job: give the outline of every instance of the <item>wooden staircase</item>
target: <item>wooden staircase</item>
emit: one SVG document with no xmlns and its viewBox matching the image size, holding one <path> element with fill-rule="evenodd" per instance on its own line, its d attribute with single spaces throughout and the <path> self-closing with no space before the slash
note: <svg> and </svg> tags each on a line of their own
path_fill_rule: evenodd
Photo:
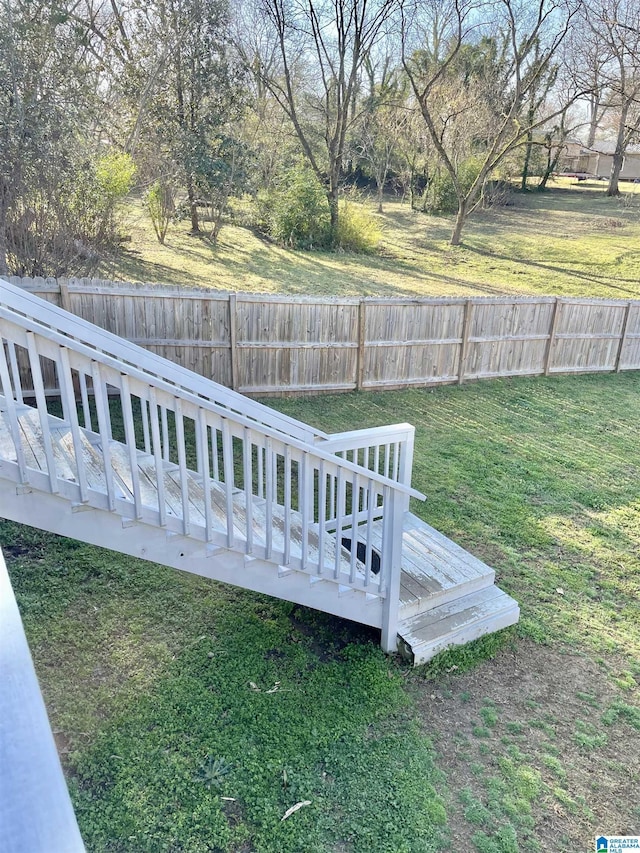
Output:
<svg viewBox="0 0 640 853">
<path fill-rule="evenodd" d="M 384 650 L 395 651 L 399 640 L 418 665 L 443 649 L 517 622 L 518 604 L 494 585 L 494 571 L 408 511 L 409 497 L 424 498 L 410 486 L 414 428 L 406 424 L 328 435 L 287 417 L 106 332 L 0 280 L 0 516 L 187 571 L 272 595 L 380 628 Z"/>
</svg>

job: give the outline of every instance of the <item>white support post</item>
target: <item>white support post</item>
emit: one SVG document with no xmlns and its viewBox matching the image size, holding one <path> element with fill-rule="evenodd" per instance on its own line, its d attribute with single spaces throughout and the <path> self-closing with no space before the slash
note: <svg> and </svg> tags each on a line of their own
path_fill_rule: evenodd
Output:
<svg viewBox="0 0 640 853">
<path fill-rule="evenodd" d="M 318 575 L 323 574 L 324 570 L 326 526 L 326 509 L 327 493 L 326 489 L 327 481 L 327 475 L 325 471 L 325 464 L 324 460 L 320 460 L 318 471 Z M 334 482 L 332 477 L 331 482 Z"/>
<path fill-rule="evenodd" d="M 290 563 L 291 527 L 292 474 L 291 451 L 289 445 L 285 444 L 284 449 L 283 475 L 284 511 L 284 548 L 283 565 L 286 566 Z"/>
<path fill-rule="evenodd" d="M 399 460 L 398 481 L 404 485 L 411 487 L 415 434 L 415 429 L 412 427 L 407 430 L 407 435 L 406 440 L 399 442 L 400 456 Z M 403 503 L 403 507 L 405 511 L 409 510 L 410 495 L 403 495 L 401 499 Z"/>
<path fill-rule="evenodd" d="M 302 526 L 301 561 L 303 570 L 307 568 L 308 558 L 309 520 L 313 520 L 314 505 L 313 474 L 310 469 L 309 460 L 309 455 L 305 452 L 302 457 L 302 459 L 299 463 L 298 474 L 301 481 L 301 492 L 303 496 L 303 505 L 300 509 L 302 516 Z M 310 500 L 311 503 L 306 503 Z"/>
<path fill-rule="evenodd" d="M 381 645 L 385 652 L 392 653 L 397 650 L 398 611 L 399 607 L 401 568 L 403 509 L 404 497 L 385 485 L 384 491 L 383 550 L 381 564 L 381 573 L 384 573 L 385 595 L 383 606 Z"/>
<path fill-rule="evenodd" d="M 243 439 L 243 470 L 245 497 L 246 533 L 246 544 L 245 553 L 250 556 L 253 552 L 253 471 L 252 448 L 252 434 L 250 429 L 245 425 Z M 260 453 L 259 447 L 257 452 Z"/>
<path fill-rule="evenodd" d="M 223 458 L 224 479 L 226 506 L 227 538 L 227 543 L 229 548 L 233 548 L 235 539 L 234 526 L 234 506 L 233 501 L 234 479 L 233 442 L 228 421 L 225 417 L 222 421 L 222 436 Z"/>
</svg>

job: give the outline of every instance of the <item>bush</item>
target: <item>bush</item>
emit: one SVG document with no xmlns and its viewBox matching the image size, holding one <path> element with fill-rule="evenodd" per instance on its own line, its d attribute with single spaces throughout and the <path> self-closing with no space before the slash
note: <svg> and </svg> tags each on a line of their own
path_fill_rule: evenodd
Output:
<svg viewBox="0 0 640 853">
<path fill-rule="evenodd" d="M 312 171 L 304 163 L 299 163 L 284 174 L 280 189 L 259 201 L 259 215 L 262 206 L 262 218 L 267 220 L 268 230 L 278 241 L 295 248 L 325 247 L 329 244 L 330 232 L 330 220 L 327 198 L 323 188 Z"/>
<path fill-rule="evenodd" d="M 157 179 L 150 187 L 145 195 L 144 205 L 151 219 L 159 243 L 163 245 L 170 222 L 175 218 L 175 202 L 172 184 L 164 179 Z"/>
<path fill-rule="evenodd" d="M 443 170 L 436 173 L 427 187 L 425 209 L 435 213 L 456 213 L 458 209 L 458 200 L 449 171 Z M 471 157 L 462 163 L 459 169 L 458 176 L 462 191 L 466 193 L 476 179 L 481 167 L 481 162 L 475 157 Z"/>
<path fill-rule="evenodd" d="M 369 253 L 376 250 L 382 237 L 382 230 L 378 219 L 362 204 L 350 199 L 345 199 L 340 202 L 338 226 L 336 241 L 337 246 L 343 250 L 362 253 Z"/>
</svg>

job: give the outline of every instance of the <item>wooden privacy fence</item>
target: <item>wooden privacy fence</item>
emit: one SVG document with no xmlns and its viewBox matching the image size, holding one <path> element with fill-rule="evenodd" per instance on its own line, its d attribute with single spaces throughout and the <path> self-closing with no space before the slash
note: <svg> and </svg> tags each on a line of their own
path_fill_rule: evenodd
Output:
<svg viewBox="0 0 640 853">
<path fill-rule="evenodd" d="M 510 376 L 640 369 L 640 301 L 626 301 L 545 297 L 383 299 L 275 296 L 82 279 L 8 278 L 12 282 L 85 319 L 207 377 L 243 393 L 276 395 L 363 390 L 387 390 Z"/>
</svg>

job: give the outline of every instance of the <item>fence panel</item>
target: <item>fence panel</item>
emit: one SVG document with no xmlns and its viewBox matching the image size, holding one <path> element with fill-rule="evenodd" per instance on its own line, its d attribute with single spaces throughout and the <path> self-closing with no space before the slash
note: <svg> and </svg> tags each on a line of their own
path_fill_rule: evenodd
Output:
<svg viewBox="0 0 640 853">
<path fill-rule="evenodd" d="M 358 347 L 358 300 L 301 300 L 252 296 L 244 294 L 236 296 L 235 326 L 235 356 L 237 360 L 238 390 L 245 393 L 267 392 L 322 391 L 350 390 L 356 387 Z"/>
<path fill-rule="evenodd" d="M 10 278 L 12 282 L 104 328 L 219 383 L 248 394 L 280 395 L 423 386 L 502 376 L 640 369 L 640 301 L 626 301 L 540 297 L 387 299 L 274 296 L 88 279 Z M 28 360 L 18 348 L 7 356 L 15 361 L 26 388 L 31 386 Z M 49 365 L 42 366 L 46 386 L 56 385 Z"/>
<path fill-rule="evenodd" d="M 561 301 L 558 306 L 558 317 L 556 325 L 555 343 L 549 372 L 557 373 L 606 371 L 615 369 L 625 319 L 626 307 L 625 303 L 610 303 L 588 300 L 583 302 Z"/>
<path fill-rule="evenodd" d="M 364 366 L 362 388 L 383 388 L 451 382 L 457 380 L 464 321 L 465 300 L 454 300 L 365 302 L 364 319 Z"/>
</svg>

